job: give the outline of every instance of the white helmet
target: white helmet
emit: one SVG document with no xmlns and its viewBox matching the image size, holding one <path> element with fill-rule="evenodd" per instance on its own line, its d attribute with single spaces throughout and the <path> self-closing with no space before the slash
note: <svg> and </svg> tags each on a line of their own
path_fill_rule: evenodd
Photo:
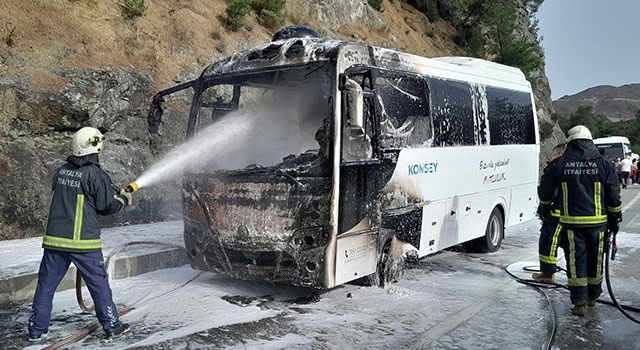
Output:
<svg viewBox="0 0 640 350">
<path fill-rule="evenodd" d="M 90 127 L 83 127 L 74 134 L 72 142 L 73 155 L 78 156 L 83 156 L 87 155 L 101 152 L 104 139 L 103 135 L 98 129 Z"/>
<path fill-rule="evenodd" d="M 589 129 L 586 127 L 582 125 L 577 125 L 579 126 L 575 126 L 568 131 L 567 136 L 567 142 L 578 139 L 585 139 L 592 140 L 592 135 Z"/>
</svg>

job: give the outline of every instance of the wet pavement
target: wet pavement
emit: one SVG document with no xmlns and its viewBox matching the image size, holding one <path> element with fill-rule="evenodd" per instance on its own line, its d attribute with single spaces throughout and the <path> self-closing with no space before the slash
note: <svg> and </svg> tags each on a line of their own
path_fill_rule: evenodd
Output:
<svg viewBox="0 0 640 350">
<path fill-rule="evenodd" d="M 383 288 L 348 284 L 324 291 L 237 281 L 220 274 L 195 272 L 187 265 L 112 281 L 115 298 L 120 310 L 136 308 L 122 318 L 132 325 L 132 331 L 124 338 L 103 344 L 100 330 L 67 348 L 120 349 L 124 348 L 159 349 L 418 349 L 640 349 L 640 325 L 628 320 L 613 306 L 601 304 L 589 309 L 586 317 L 570 316 L 569 293 L 564 288 L 538 290 L 515 281 L 514 276 L 529 279 L 531 272 L 524 269 L 537 267 L 537 243 L 539 223 L 533 220 L 508 230 L 501 249 L 494 254 L 472 254 L 454 251 L 446 251 L 423 259 L 408 269 L 398 281 Z M 617 300 L 624 305 L 640 307 L 640 268 L 640 206 L 640 185 L 623 190 L 624 220 L 618 239 L 617 259 L 611 263 L 611 283 Z M 30 304 L 25 303 L 0 310 L 0 341 L 6 349 L 41 348 L 69 336 L 96 322 L 93 315 L 81 313 L 75 303 L 74 290 L 58 292 L 55 297 L 50 340 L 36 345 L 24 341 Z M 566 284 L 566 277 L 559 272 L 557 283 Z M 611 300 L 605 290 L 601 300 Z M 628 312 L 639 320 L 640 313 Z"/>
</svg>

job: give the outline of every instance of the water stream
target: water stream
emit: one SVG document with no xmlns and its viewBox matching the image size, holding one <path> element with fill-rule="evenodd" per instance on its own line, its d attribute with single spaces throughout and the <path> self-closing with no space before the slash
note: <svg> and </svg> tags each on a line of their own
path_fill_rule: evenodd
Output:
<svg viewBox="0 0 640 350">
<path fill-rule="evenodd" d="M 156 162 L 134 181 L 141 188 L 174 178 L 181 175 L 184 170 L 196 170 L 202 167 L 205 162 L 215 158 L 221 153 L 230 151 L 228 145 L 232 144 L 234 140 L 246 138 L 252 126 L 255 116 L 243 112 L 229 113 L 229 115 L 199 131 L 197 135 L 186 142 L 168 152 L 165 156 Z"/>
</svg>

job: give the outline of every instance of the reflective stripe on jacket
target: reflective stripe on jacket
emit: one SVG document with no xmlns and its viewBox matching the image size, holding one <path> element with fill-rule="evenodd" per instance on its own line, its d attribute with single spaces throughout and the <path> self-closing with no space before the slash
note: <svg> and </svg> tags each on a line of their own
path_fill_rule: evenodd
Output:
<svg viewBox="0 0 640 350">
<path fill-rule="evenodd" d="M 553 209 L 559 213 L 559 222 L 566 226 L 582 227 L 604 225 L 609 219 L 617 221 L 621 216 L 621 205 L 618 178 L 613 165 L 601 156 L 592 141 L 579 139 L 570 142 L 563 156 L 551 161 L 543 173 L 538 190 L 539 198 L 541 203 L 550 203 L 553 199 Z M 554 190 L 559 189 L 557 197 L 553 198 Z"/>
<path fill-rule="evenodd" d="M 53 196 L 43 242 L 43 248 L 76 252 L 96 251 L 102 249 L 100 225 L 97 215 L 109 215 L 121 211 L 127 204 L 126 198 L 117 194 L 112 185 L 110 177 L 97 163 L 97 155 L 91 155 L 84 157 L 69 157 L 66 163 L 57 170 L 52 183 Z"/>
</svg>

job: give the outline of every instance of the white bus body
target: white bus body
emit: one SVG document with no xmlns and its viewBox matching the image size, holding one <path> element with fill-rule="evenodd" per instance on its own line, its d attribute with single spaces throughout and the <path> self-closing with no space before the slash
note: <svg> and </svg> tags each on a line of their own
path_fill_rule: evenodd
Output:
<svg viewBox="0 0 640 350">
<path fill-rule="evenodd" d="M 535 104 L 530 85 L 520 70 L 479 59 L 452 57 L 431 59 L 357 43 L 331 40 L 293 38 L 263 45 L 236 54 L 207 68 L 198 79 L 157 93 L 149 115 L 150 131 L 158 130 L 162 97 L 186 88 L 194 89 L 187 134 L 192 137 L 222 114 L 255 105 L 264 108 L 291 106 L 263 128 L 270 139 L 283 140 L 276 148 L 256 134 L 252 138 L 262 146 L 245 149 L 232 148 L 226 167 L 184 176 L 184 197 L 185 243 L 193 267 L 203 270 L 221 270 L 237 278 L 269 281 L 318 288 L 328 288 L 363 277 L 387 280 L 397 261 L 409 255 L 422 257 L 464 242 L 486 253 L 499 249 L 506 228 L 535 217 L 539 145 Z M 243 155 L 254 155 L 272 151 L 271 162 L 252 159 L 250 164 L 238 163 Z"/>
<path fill-rule="evenodd" d="M 622 159 L 626 157 L 631 157 L 632 153 L 630 142 L 627 137 L 619 136 L 609 136 L 607 137 L 597 138 L 593 140 L 602 155 L 606 157 L 618 158 Z"/>
</svg>

